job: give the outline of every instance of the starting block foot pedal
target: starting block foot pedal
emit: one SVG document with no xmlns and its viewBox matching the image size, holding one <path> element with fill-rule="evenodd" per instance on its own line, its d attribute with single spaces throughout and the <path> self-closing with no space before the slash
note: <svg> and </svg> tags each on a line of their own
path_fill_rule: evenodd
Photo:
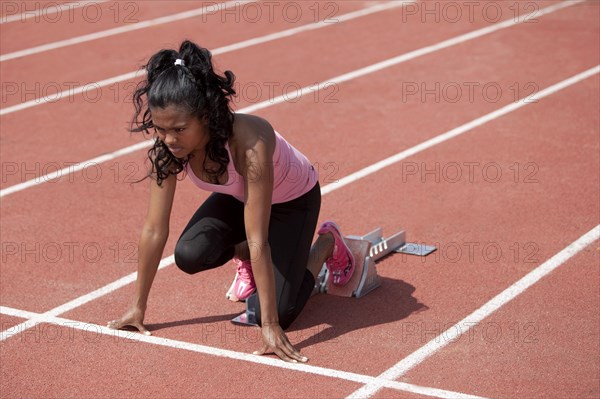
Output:
<svg viewBox="0 0 600 399">
<path fill-rule="evenodd" d="M 436 247 L 419 244 L 407 243 L 405 239 L 406 235 L 403 230 L 387 238 L 383 238 L 382 232 L 382 228 L 378 228 L 363 236 L 346 236 L 345 240 L 353 255 L 355 260 L 355 270 L 351 279 L 345 286 L 337 286 L 332 283 L 332 276 L 330 276 L 327 284 L 326 293 L 334 295 L 348 297 L 362 297 L 381 285 L 381 280 L 377 273 L 376 266 L 376 262 L 389 254 L 393 252 L 424 256 L 436 250 Z"/>
<path fill-rule="evenodd" d="M 380 279 L 376 271 L 374 262 L 368 254 L 371 246 L 370 241 L 346 237 L 345 240 L 353 255 L 355 260 L 355 270 L 350 280 L 343 286 L 337 286 L 332 283 L 332 275 L 330 275 L 327 284 L 327 293 L 338 296 L 351 297 L 360 297 L 378 287 L 381 283 Z"/>
</svg>

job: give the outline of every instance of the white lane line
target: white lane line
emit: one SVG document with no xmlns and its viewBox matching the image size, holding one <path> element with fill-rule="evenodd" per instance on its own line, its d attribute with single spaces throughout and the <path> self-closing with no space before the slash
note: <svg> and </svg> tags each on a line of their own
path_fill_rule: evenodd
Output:
<svg viewBox="0 0 600 399">
<path fill-rule="evenodd" d="M 146 75 L 144 70 L 137 70 L 99 81 L 79 86 L 75 86 L 61 92 L 51 94 L 11 106 L 0 109 L 0 116 L 5 115 L 47 103 L 53 103 L 65 98 L 71 98 L 89 90 L 95 90 L 116 83 L 133 79 Z M 311 23 L 301 26 L 265 35 L 218 48 L 210 51 L 214 56 L 272 41 L 287 37 L 307 31 L 314 30 L 335 25 L 334 23 L 325 20 Z M 392 9 L 414 3 L 416 0 L 403 0 L 368 7 L 364 9 L 341 15 L 335 18 L 336 22 L 343 22 L 369 15 L 374 13 Z"/>
<path fill-rule="evenodd" d="M 439 340 L 439 335 L 380 375 L 377 382 L 370 383 L 351 394 L 346 398 L 368 398 L 385 386 L 378 386 L 378 380 L 395 380 L 436 353 L 450 343 L 457 340 L 471 328 L 522 293 L 545 276 L 563 264 L 593 242 L 600 238 L 600 225 L 598 225 L 542 264 L 530 272 L 462 320 L 442 333 L 446 339 Z"/>
<path fill-rule="evenodd" d="M 118 289 L 135 281 L 137 276 L 137 272 L 134 272 L 87 294 L 81 296 L 48 311 L 42 314 L 42 316 L 56 316 L 60 315 L 110 293 Z M 20 333 L 36 325 L 40 322 L 39 318 L 37 316 L 33 319 L 28 320 L 13 328 L 8 329 L 0 333 L 0 341 L 7 339 L 18 333 Z M 161 260 L 159 264 L 158 270 L 166 267 L 174 263 L 174 254 Z"/>
<path fill-rule="evenodd" d="M 290 36 L 303 32 L 317 29 L 332 25 L 336 23 L 348 21 L 375 13 L 405 6 L 409 4 L 416 3 L 417 0 L 394 0 L 384 3 L 378 4 L 359 10 L 347 13 L 333 18 L 311 23 L 301 26 L 255 38 L 242 41 L 238 43 L 222 47 L 212 53 L 216 55 L 271 41 Z"/>
<path fill-rule="evenodd" d="M 0 314 L 2 314 L 14 317 L 21 318 L 30 319 L 35 318 L 40 316 L 42 314 L 38 313 L 32 312 L 5 306 L 0 306 Z"/>
<path fill-rule="evenodd" d="M 443 49 L 492 32 L 494 27 L 488 27 L 450 39 L 432 46 L 428 46 L 354 71 L 316 84 L 298 89 L 294 92 L 279 96 L 238 110 L 239 113 L 249 113 L 287 101 L 301 97 L 306 94 L 326 89 L 332 85 L 351 80 L 410 60 L 429 53 Z M 81 170 L 90 165 L 95 165 L 135 151 L 139 149 L 148 148 L 153 144 L 148 140 L 96 158 L 38 177 L 29 180 L 0 190 L 0 198 L 5 196 L 67 175 Z M 522 17 L 519 21 L 524 21 L 534 15 L 543 15 L 580 2 L 585 0 L 579 0 L 567 3 L 562 3 L 539 10 Z M 517 24 L 513 19 L 502 22 L 504 28 Z"/>
<path fill-rule="evenodd" d="M 441 143 L 463 134 L 473 129 L 507 114 L 552 94 L 556 92 L 579 82 L 600 72 L 600 65 L 594 67 L 562 81 L 551 86 L 531 96 L 505 106 L 444 133 L 423 142 L 342 178 L 336 182 L 323 187 L 322 192 L 327 193 L 341 188 L 353 182 L 376 172 L 384 168 Z"/>
<path fill-rule="evenodd" d="M 80 36 L 50 43 L 14 52 L 0 55 L 0 62 L 6 61 L 23 57 L 68 46 L 78 44 L 116 35 L 137 30 L 182 20 L 220 11 L 234 7 L 238 7 L 242 4 L 248 3 L 253 0 L 237 0 L 224 3 L 210 3 L 210 5 L 191 10 L 157 18 L 132 24 Z"/>
<path fill-rule="evenodd" d="M 123 339 L 188 351 L 219 357 L 254 363 L 277 368 L 301 372 L 363 384 L 375 383 L 388 388 L 425 395 L 433 397 L 471 399 L 484 399 L 484 398 L 467 394 L 388 380 L 360 374 L 306 364 L 298 364 L 288 363 L 272 357 L 260 356 L 177 340 L 152 336 L 148 336 L 138 333 L 129 331 L 113 330 L 100 325 L 18 310 L 6 307 L 0 307 L 0 313 L 17 317 L 33 317 L 41 323 L 49 323 L 71 329 L 81 330 L 88 334 L 101 334 L 110 336 L 116 339 Z"/>
<path fill-rule="evenodd" d="M 102 155 L 84 162 L 71 165 L 67 167 L 47 174 L 40 177 L 36 177 L 27 181 L 9 187 L 5 189 L 0 190 L 0 198 L 5 196 L 46 182 L 65 177 L 70 174 L 92 166 L 98 165 L 121 156 L 134 152 L 138 150 L 150 147 L 150 141 L 145 141 L 129 146 L 114 152 Z"/>
<path fill-rule="evenodd" d="M 11 12 L 10 15 L 3 15 L 0 19 L 0 24 L 2 24 L 19 21 L 23 22 L 29 19 L 43 16 L 45 20 L 52 21 L 56 14 L 61 14 L 80 7 L 88 7 L 92 5 L 106 2 L 107 0 L 81 0 L 78 1 L 60 4 L 53 2 L 46 5 L 43 8 L 35 10 L 27 10 L 28 6 L 26 2 L 5 2 L 3 9 L 6 12 Z M 15 14 L 10 11 L 19 11 L 19 5 L 25 7 L 25 11 L 19 14 Z M 14 6 L 18 8 L 16 9 L 10 8 Z M 34 3 L 35 5 L 39 5 L 39 3 Z"/>
</svg>

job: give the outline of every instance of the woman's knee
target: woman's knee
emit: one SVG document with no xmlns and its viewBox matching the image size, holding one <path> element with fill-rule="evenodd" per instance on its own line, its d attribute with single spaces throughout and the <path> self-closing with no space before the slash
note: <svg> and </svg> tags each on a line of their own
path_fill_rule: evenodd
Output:
<svg viewBox="0 0 600 399">
<path fill-rule="evenodd" d="M 224 223 L 217 219 L 211 218 L 203 218 L 202 220 L 183 233 L 176 245 L 174 257 L 176 265 L 183 271 L 189 274 L 193 274 L 205 270 L 220 266 L 227 262 L 227 258 L 230 253 L 229 260 L 233 254 L 233 250 L 227 246 L 231 239 L 231 229 Z"/>
<path fill-rule="evenodd" d="M 179 269 L 188 274 L 193 274 L 214 268 L 223 264 L 215 255 L 215 250 L 214 246 L 207 244 L 200 244 L 188 241 L 180 241 L 177 244 L 175 249 L 174 256 L 175 263 Z"/>
</svg>

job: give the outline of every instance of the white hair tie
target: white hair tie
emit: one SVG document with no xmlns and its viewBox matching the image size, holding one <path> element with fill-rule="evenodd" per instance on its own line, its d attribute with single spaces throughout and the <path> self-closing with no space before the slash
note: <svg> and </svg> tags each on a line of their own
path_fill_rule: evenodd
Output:
<svg viewBox="0 0 600 399">
<path fill-rule="evenodd" d="M 183 60 L 181 59 L 176 59 L 174 65 L 178 65 L 185 66 L 185 64 Z"/>
</svg>

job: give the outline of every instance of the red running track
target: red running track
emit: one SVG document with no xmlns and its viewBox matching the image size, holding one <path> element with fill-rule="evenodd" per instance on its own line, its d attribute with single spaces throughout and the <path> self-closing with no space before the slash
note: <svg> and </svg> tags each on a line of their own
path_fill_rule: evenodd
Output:
<svg viewBox="0 0 600 399">
<path fill-rule="evenodd" d="M 424 259 L 395 255 L 378 264 L 384 286 L 359 300 L 320 295 L 312 299 L 288 336 L 311 359 L 310 365 L 375 377 L 430 341 L 477 308 L 593 228 L 599 223 L 598 169 L 599 163 L 598 74 L 324 196 L 321 219 L 336 219 L 347 234 L 362 233 L 379 224 L 389 233 L 400 227 L 408 231 L 409 239 L 438 244 L 439 251 Z M 598 65 L 598 5 L 587 1 L 540 17 L 536 24 L 521 24 L 340 84 L 334 104 L 309 97 L 257 111 L 319 165 L 323 185 L 515 101 L 510 87 L 542 89 Z M 191 351 L 194 343 L 248 354 L 259 346 L 255 330 L 230 325 L 229 319 L 244 308 L 223 299 L 234 269 L 226 267 L 189 278 L 171 265 L 155 279 L 146 320 L 153 335 L 189 344 L 179 349 L 100 334 L 92 325 L 85 331 L 43 323 L 1 342 L 2 397 L 238 397 L 242 391 L 253 397 L 345 397 L 365 384 L 323 376 L 323 370 L 306 373 Z M 397 379 L 433 397 L 457 392 L 486 397 L 598 397 L 598 245 L 597 241 L 460 338 Z M 134 249 L 146 209 L 146 184 L 128 186 L 126 172 L 143 173 L 142 150 L 98 167 L 102 174 L 97 182 L 81 173 L 15 193 L 2 199 L 1 306 L 41 314 L 134 271 Z M 480 17 L 476 22 L 440 23 L 410 19 L 399 25 L 406 12 L 397 8 L 218 57 L 219 64 L 240 73 L 242 82 L 288 81 L 310 84 L 491 24 Z M 2 116 L 2 162 L 46 163 L 84 160 L 133 143 L 123 138 L 123 123 L 111 121 L 107 130 L 106 114 L 124 122 L 132 112 L 123 103 L 103 100 L 94 105 L 80 100 L 44 105 Z M 152 42 L 142 39 L 156 33 L 172 46 L 186 31 L 177 23 L 130 33 L 131 40 L 101 40 L 83 47 L 121 52 L 119 64 L 106 69 L 91 57 L 76 79 L 98 80 L 131 70 L 139 59 L 155 50 Z M 505 93 L 495 102 L 480 96 L 473 101 L 402 95 L 408 84 L 432 86 L 438 83 L 495 82 Z M 127 308 L 134 287 L 130 285 L 60 315 L 66 319 L 101 325 Z M 165 256 L 171 255 L 178 233 L 205 196 L 186 181 L 180 184 Z M 208 31 L 191 38 L 221 45 L 245 39 L 243 23 L 232 25 L 232 34 Z M 32 57 L 0 63 L 4 77 L 35 66 Z M 71 260 L 64 251 L 70 245 L 78 247 L 100 246 L 103 255 L 92 262 L 78 249 Z M 425 397 L 396 388 L 379 390 L 373 397 Z M 492 165 L 503 174 L 497 183 L 478 166 L 470 176 L 468 165 Z M 68 80 L 70 69 L 61 67 L 36 81 Z M 43 54 L 59 65 L 77 46 Z M 464 178 L 455 182 L 441 171 L 458 164 Z M 2 314 L 2 331 L 25 320 Z M 263 33 L 285 28 L 285 20 L 274 24 L 258 24 Z M 8 254 L 14 243 L 38 250 Z M 21 176 L 3 177 L 2 189 L 20 181 Z M 339 6 L 352 10 L 365 6 L 360 1 Z M 53 263 L 51 249 L 62 248 L 63 254 Z M 33 134 L 19 134 L 18 126 L 29 126 Z M 40 44 L 24 38 L 20 48 Z M 500 257 L 481 250 L 499 247 Z M 185 2 L 168 9 L 178 13 Z M 4 24 L 2 32 L 17 28 Z M 424 173 L 439 166 L 440 173 Z"/>
</svg>

